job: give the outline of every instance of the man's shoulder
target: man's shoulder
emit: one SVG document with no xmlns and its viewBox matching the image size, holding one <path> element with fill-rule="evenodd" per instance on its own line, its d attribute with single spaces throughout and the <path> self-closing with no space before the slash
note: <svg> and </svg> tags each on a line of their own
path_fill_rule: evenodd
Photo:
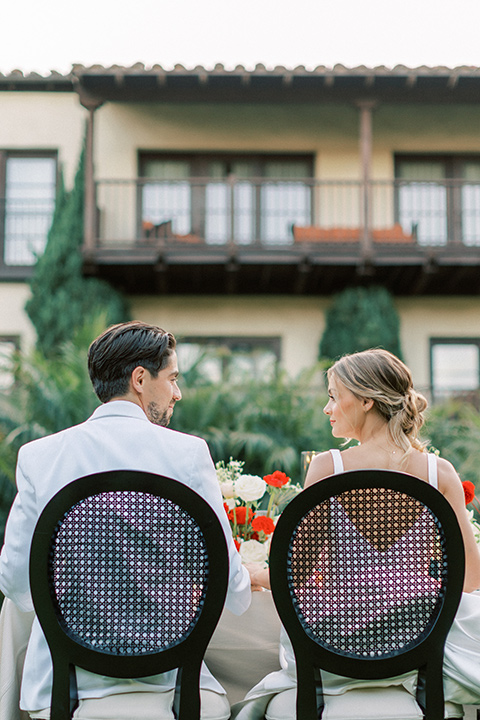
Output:
<svg viewBox="0 0 480 720">
<path fill-rule="evenodd" d="M 162 428 L 158 426 L 153 425 L 158 431 L 162 431 L 169 442 L 181 444 L 188 444 L 192 446 L 198 446 L 198 447 L 207 445 L 206 441 L 202 438 L 196 435 L 191 434 L 182 432 L 171 428 Z"/>
<path fill-rule="evenodd" d="M 48 446 L 52 446 L 56 444 L 62 444 L 66 438 L 80 430 L 85 424 L 84 422 L 55 432 L 48 434 L 30 441 L 20 447 L 19 453 L 24 454 L 33 453 L 44 449 Z"/>
</svg>

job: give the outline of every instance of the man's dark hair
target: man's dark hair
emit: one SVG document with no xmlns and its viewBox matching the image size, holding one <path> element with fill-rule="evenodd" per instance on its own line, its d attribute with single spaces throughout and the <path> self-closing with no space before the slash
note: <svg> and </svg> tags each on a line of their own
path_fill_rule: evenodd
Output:
<svg viewBox="0 0 480 720">
<path fill-rule="evenodd" d="M 173 335 L 156 326 L 137 321 L 132 321 L 111 326 L 93 341 L 89 348 L 88 355 L 88 371 L 95 392 L 103 404 L 115 397 L 122 397 L 128 392 L 131 375 L 136 367 L 141 366 L 150 372 L 153 377 L 157 376 L 159 371 L 165 368 L 176 345 L 175 339 Z"/>
</svg>

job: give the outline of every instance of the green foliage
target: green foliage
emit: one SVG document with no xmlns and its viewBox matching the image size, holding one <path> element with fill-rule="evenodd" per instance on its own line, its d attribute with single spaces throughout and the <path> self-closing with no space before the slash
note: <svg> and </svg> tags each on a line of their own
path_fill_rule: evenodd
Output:
<svg viewBox="0 0 480 720">
<path fill-rule="evenodd" d="M 105 327 L 105 316 L 98 318 L 87 327 L 79 329 L 71 341 L 64 343 L 59 349 L 57 356 L 49 360 L 39 351 L 35 350 L 29 355 L 18 354 L 13 361 L 13 370 L 16 380 L 11 390 L 0 392 L 0 540 L 3 535 L 7 515 L 15 493 L 15 467 L 18 450 L 24 443 L 84 421 L 93 411 L 99 402 L 94 394 L 88 375 L 86 355 L 89 344 Z"/>
<path fill-rule="evenodd" d="M 402 358 L 399 334 L 399 317 L 393 303 L 392 295 L 383 287 L 355 287 L 348 288 L 334 297 L 333 303 L 326 313 L 326 325 L 320 346 L 320 357 L 335 359 L 345 354 L 364 350 L 375 347 L 381 347 Z"/>
<path fill-rule="evenodd" d="M 37 332 L 37 348 L 47 357 L 53 357 L 61 344 L 71 340 L 78 328 L 102 312 L 106 313 L 107 325 L 128 319 L 128 310 L 125 299 L 107 283 L 94 278 L 84 278 L 82 272 L 82 258 L 84 199 L 84 150 L 81 155 L 73 189 L 67 193 L 61 178 L 57 196 L 56 207 L 45 250 L 36 263 L 31 283 L 31 297 L 26 304 L 26 310 Z"/>
<path fill-rule="evenodd" d="M 214 384 L 203 384 L 182 388 L 183 400 L 176 406 L 172 426 L 181 431 L 198 435 L 207 441 L 215 462 L 232 458 L 245 461 L 245 472 L 262 475 L 270 473 L 277 469 L 285 472 L 297 483 L 300 479 L 300 453 L 305 450 L 326 450 L 334 445 L 328 420 L 322 412 L 326 399 L 323 378 L 323 367 L 319 366 L 293 380 L 284 373 L 269 381 L 252 381 L 238 386 L 230 383 Z"/>
<path fill-rule="evenodd" d="M 459 400 L 452 400 L 433 406 L 428 410 L 427 419 L 422 435 L 430 445 L 440 451 L 440 455 L 452 463 L 462 479 L 472 481 L 477 489 L 477 493 L 480 494 L 480 413 L 473 405 Z"/>
</svg>

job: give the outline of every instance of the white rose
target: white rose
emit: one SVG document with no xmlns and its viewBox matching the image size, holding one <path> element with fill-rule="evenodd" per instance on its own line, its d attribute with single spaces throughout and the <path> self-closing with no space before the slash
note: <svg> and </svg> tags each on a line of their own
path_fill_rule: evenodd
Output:
<svg viewBox="0 0 480 720">
<path fill-rule="evenodd" d="M 235 484 L 235 489 L 237 496 L 241 498 L 243 501 L 248 502 L 258 500 L 263 497 L 266 490 L 266 484 L 264 480 L 258 476 L 250 475 L 241 475 L 237 480 Z"/>
<path fill-rule="evenodd" d="M 225 499 L 230 498 L 235 498 L 236 496 L 235 487 L 233 482 L 221 482 L 220 485 L 222 495 Z"/>
<path fill-rule="evenodd" d="M 268 558 L 268 552 L 265 545 L 256 540 L 248 540 L 241 543 L 239 551 L 241 558 L 244 563 L 250 563 L 254 562 L 265 563 Z"/>
<path fill-rule="evenodd" d="M 225 504 L 226 504 L 229 510 L 232 510 L 234 507 L 235 509 L 236 503 L 235 498 L 226 498 L 225 500 Z"/>
</svg>

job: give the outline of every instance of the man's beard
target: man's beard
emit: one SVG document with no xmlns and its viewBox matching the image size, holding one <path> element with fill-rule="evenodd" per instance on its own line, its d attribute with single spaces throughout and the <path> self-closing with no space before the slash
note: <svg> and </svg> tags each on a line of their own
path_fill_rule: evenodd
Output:
<svg viewBox="0 0 480 720">
<path fill-rule="evenodd" d="M 151 402 L 148 406 L 147 411 L 147 417 L 153 424 L 164 427 L 167 427 L 170 421 L 170 418 L 168 412 L 168 408 L 162 412 L 160 410 L 158 406 L 155 402 Z"/>
</svg>

